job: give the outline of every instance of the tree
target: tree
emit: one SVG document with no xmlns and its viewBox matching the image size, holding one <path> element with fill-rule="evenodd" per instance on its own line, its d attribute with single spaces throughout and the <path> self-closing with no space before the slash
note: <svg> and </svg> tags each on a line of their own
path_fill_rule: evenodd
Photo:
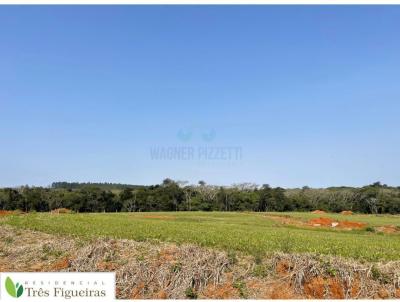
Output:
<svg viewBox="0 0 400 302">
<path fill-rule="evenodd" d="M 9 210 L 36 211 L 43 212 L 64 207 L 78 212 L 159 211 L 203 210 L 208 211 L 310 211 L 320 209 L 332 212 L 339 212 L 343 210 L 349 210 L 362 213 L 388 213 L 393 214 L 400 213 L 400 187 L 389 187 L 378 182 L 360 188 L 344 187 L 331 187 L 324 189 L 315 189 L 308 187 L 291 189 L 273 188 L 268 185 L 263 185 L 260 189 L 257 185 L 250 183 L 242 183 L 227 187 L 207 185 L 204 181 L 199 181 L 199 185 L 191 185 L 186 181 L 175 181 L 167 177 L 161 184 L 146 186 L 118 185 L 106 183 L 99 184 L 87 183 L 57 183 L 51 188 L 34 187 L 6 188 L 0 189 L 0 210 Z M 113 191 L 109 190 L 112 186 Z"/>
<path fill-rule="evenodd" d="M 269 204 L 272 198 L 272 191 L 271 187 L 267 184 L 264 184 L 261 189 L 260 191 L 260 195 L 259 202 L 258 211 L 262 211 L 263 212 L 267 211 L 268 207 Z"/>
</svg>

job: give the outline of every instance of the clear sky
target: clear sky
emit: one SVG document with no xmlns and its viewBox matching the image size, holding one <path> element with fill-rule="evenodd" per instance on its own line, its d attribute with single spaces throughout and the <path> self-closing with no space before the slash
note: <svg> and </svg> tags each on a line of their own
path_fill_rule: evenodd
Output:
<svg viewBox="0 0 400 302">
<path fill-rule="evenodd" d="M 41 6 L 33 7 L 1 6 L 0 11 L 0 186 L 28 185 L 47 185 L 54 181 L 82 181 L 145 184 L 159 183 L 166 177 L 195 183 L 202 179 L 209 183 L 226 185 L 241 182 L 269 183 L 274 186 L 293 187 L 307 185 L 314 187 L 341 185 L 363 185 L 379 180 L 390 185 L 400 185 L 400 7 L 386 6 L 129 6 Z M 176 150 L 170 157 L 154 156 L 160 150 Z M 239 150 L 240 156 L 227 156 L 230 150 Z M 187 152 L 186 157 L 178 157 L 179 152 Z"/>
</svg>

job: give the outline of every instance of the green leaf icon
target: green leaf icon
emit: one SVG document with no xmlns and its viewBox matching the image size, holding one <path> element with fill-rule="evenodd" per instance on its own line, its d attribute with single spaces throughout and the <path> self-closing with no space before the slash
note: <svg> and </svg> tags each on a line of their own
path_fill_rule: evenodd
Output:
<svg viewBox="0 0 400 302">
<path fill-rule="evenodd" d="M 12 280 L 10 279 L 12 278 L 7 277 L 5 282 L 5 286 L 8 294 L 13 297 L 17 297 L 17 296 L 16 288 Z"/>
<path fill-rule="evenodd" d="M 7 277 L 5 283 L 6 290 L 9 295 L 15 298 L 16 298 L 20 297 L 23 293 L 24 289 L 22 285 L 18 283 L 17 282 L 16 286 L 10 277 Z"/>
<path fill-rule="evenodd" d="M 18 286 L 17 284 L 17 298 L 21 296 L 23 293 L 24 289 L 22 285 L 20 285 Z"/>
</svg>

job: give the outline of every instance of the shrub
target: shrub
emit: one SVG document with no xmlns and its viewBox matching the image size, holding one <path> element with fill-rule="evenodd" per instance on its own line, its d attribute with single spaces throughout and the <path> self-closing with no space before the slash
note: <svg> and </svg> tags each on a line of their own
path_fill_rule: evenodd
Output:
<svg viewBox="0 0 400 302">
<path fill-rule="evenodd" d="M 373 227 L 369 226 L 365 228 L 365 231 L 368 232 L 375 232 L 375 229 Z"/>
<path fill-rule="evenodd" d="M 196 292 L 192 287 L 188 287 L 185 291 L 185 294 L 188 299 L 197 299 L 198 296 Z"/>
</svg>

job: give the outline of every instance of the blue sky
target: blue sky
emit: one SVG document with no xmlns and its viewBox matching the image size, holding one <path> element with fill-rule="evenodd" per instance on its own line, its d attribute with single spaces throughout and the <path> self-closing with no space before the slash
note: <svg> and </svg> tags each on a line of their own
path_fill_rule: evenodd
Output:
<svg viewBox="0 0 400 302">
<path fill-rule="evenodd" d="M 229 184 L 241 182 L 269 183 L 274 186 L 293 187 L 307 185 L 314 187 L 341 185 L 363 185 L 379 180 L 390 185 L 400 185 L 400 118 L 400 7 L 391 6 L 112 6 L 0 6 L 0 186 L 28 185 L 47 185 L 54 181 L 70 181 L 115 182 L 141 184 L 159 183 L 166 177 L 195 183 L 201 179 L 214 184 Z M 184 160 L 176 158 L 152 158 L 151 153 L 155 149 L 191 149 L 195 156 Z M 222 152 L 232 147 L 241 149 L 241 158 L 213 157 L 209 159 L 198 158 L 199 149 Z"/>
</svg>

